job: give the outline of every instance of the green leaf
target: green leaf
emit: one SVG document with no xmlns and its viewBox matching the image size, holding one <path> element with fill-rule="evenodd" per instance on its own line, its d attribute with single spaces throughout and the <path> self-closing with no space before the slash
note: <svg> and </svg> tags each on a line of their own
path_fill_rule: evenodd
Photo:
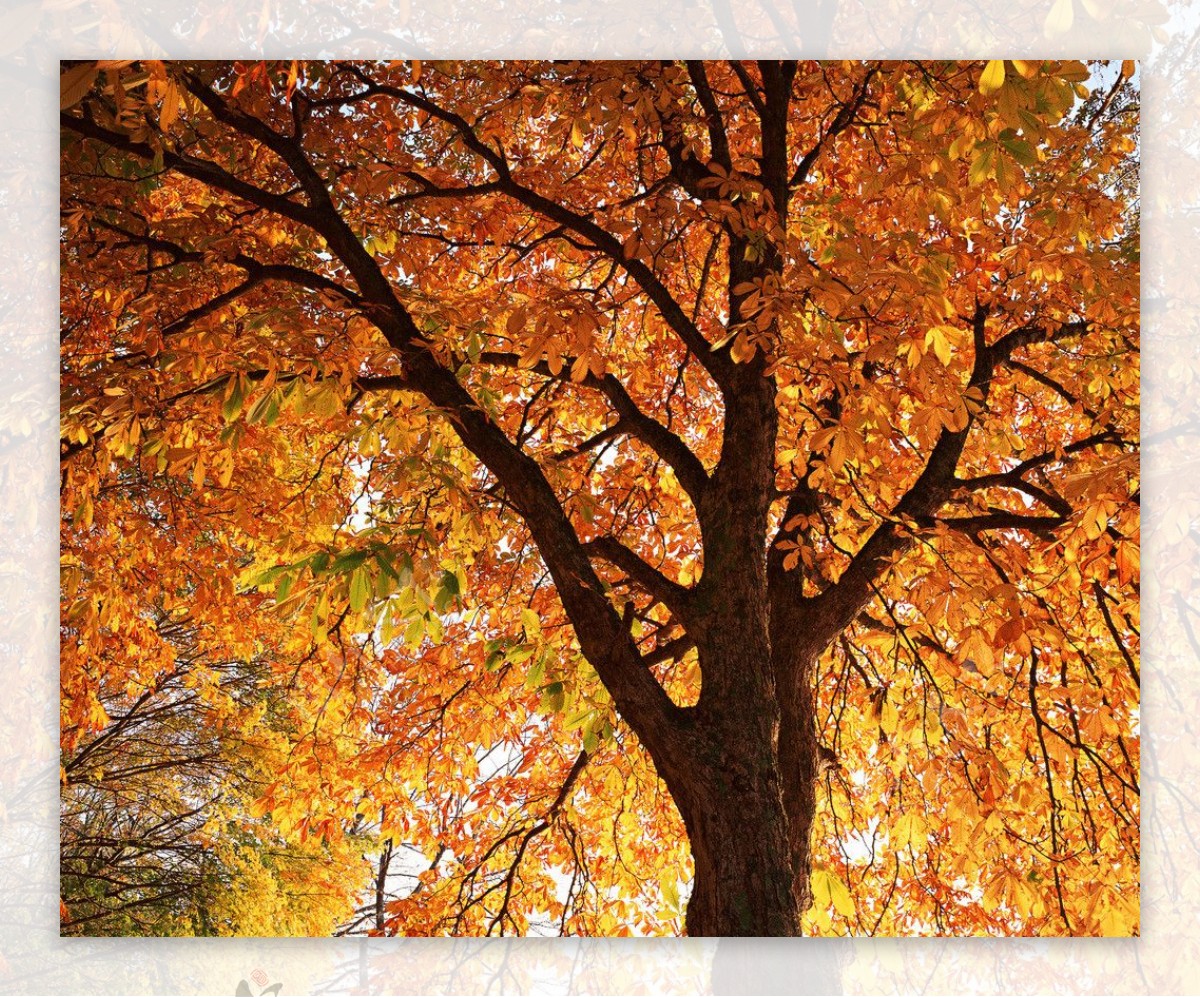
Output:
<svg viewBox="0 0 1200 997">
<path fill-rule="evenodd" d="M 443 625 L 441 619 L 435 614 L 430 614 L 427 618 L 426 627 L 426 631 L 431 640 L 436 644 L 442 642 L 444 633 Z"/>
<path fill-rule="evenodd" d="M 292 566 L 286 565 L 279 565 L 267 569 L 263 571 L 250 580 L 250 586 L 255 588 L 264 586 L 272 583 L 284 573 L 290 570 Z"/>
<path fill-rule="evenodd" d="M 380 641 L 384 647 L 390 644 L 394 636 L 395 630 L 395 616 L 390 605 L 385 605 L 379 619 Z"/>
<path fill-rule="evenodd" d="M 278 389 L 273 389 L 260 397 L 251 407 L 246 417 L 247 423 L 254 424 L 260 421 L 269 426 L 277 420 L 280 413 L 280 402 L 282 397 Z"/>
<path fill-rule="evenodd" d="M 416 616 L 410 622 L 405 631 L 404 639 L 407 645 L 414 648 L 420 644 L 424 637 L 425 631 L 425 618 L 421 616 Z"/>
<path fill-rule="evenodd" d="M 363 567 L 356 567 L 350 576 L 349 593 L 349 598 L 351 609 L 357 612 L 364 608 L 371 594 L 371 587 L 369 575 Z"/>
<path fill-rule="evenodd" d="M 588 725 L 594 714 L 594 708 L 587 707 L 581 710 L 578 710 L 566 717 L 564 724 L 564 729 L 571 730 L 581 728 Z"/>
<path fill-rule="evenodd" d="M 244 433 L 244 426 L 239 423 L 231 423 L 224 428 L 221 432 L 219 438 L 222 443 L 226 443 L 235 449 L 240 446 L 241 440 Z"/>
<path fill-rule="evenodd" d="M 543 707 L 549 711 L 557 713 L 563 710 L 565 703 L 565 688 L 562 681 L 548 683 L 543 689 Z"/>
<path fill-rule="evenodd" d="M 1002 133 L 999 140 L 1001 145 L 1018 164 L 1027 167 L 1035 166 L 1038 161 L 1036 150 L 1030 143 L 1010 133 Z"/>
<path fill-rule="evenodd" d="M 241 412 L 244 402 L 244 389 L 240 377 L 233 377 L 229 393 L 222 406 L 222 415 L 226 423 L 232 423 Z"/>
<path fill-rule="evenodd" d="M 545 672 L 546 664 L 546 657 L 543 655 L 538 657 L 528 674 L 524 686 L 526 690 L 532 690 L 537 688 Z M 516 655 L 512 655 L 509 660 L 515 660 Z"/>
<path fill-rule="evenodd" d="M 371 551 L 348 551 L 335 558 L 329 570 L 335 573 L 342 573 L 360 566 L 371 556 Z"/>
<path fill-rule="evenodd" d="M 400 582 L 400 575 L 396 565 L 386 547 L 379 546 L 374 549 L 373 554 L 376 561 L 380 568 L 382 574 L 398 583 Z"/>
<path fill-rule="evenodd" d="M 974 186 L 981 183 L 992 175 L 995 157 L 995 148 L 992 144 L 980 148 L 973 160 L 969 169 L 968 178 L 970 185 Z"/>
<path fill-rule="evenodd" d="M 283 574 L 280 578 L 276 587 L 275 596 L 277 602 L 282 602 L 287 599 L 296 580 L 296 574 Z"/>
<path fill-rule="evenodd" d="M 401 552 L 395 562 L 395 567 L 399 585 L 404 586 L 408 585 L 411 581 L 413 576 L 414 570 L 413 562 L 411 556 L 408 552 Z"/>
<path fill-rule="evenodd" d="M 1001 191 L 1006 193 L 1011 189 L 1017 178 L 1017 172 L 1012 160 L 1002 155 L 998 155 L 995 159 L 994 170 L 994 175 L 998 186 Z"/>
</svg>

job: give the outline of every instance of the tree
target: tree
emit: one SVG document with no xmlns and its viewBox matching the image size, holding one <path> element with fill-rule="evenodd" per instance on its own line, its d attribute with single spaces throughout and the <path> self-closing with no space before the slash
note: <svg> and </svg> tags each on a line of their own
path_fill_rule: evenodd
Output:
<svg viewBox="0 0 1200 997">
<path fill-rule="evenodd" d="M 809 932 L 1127 934 L 1135 931 L 1138 833 L 1137 97 L 1132 64 L 960 63 L 78 63 L 63 72 L 63 492 L 66 539 L 81 566 L 80 697 L 99 664 L 87 648 L 180 605 L 195 619 L 220 618 L 247 644 L 280 628 L 269 679 L 297 712 L 290 752 L 256 806 L 293 835 L 317 828 L 327 842 L 368 825 L 378 840 L 375 891 L 349 923 L 402 933 L 542 931 L 781 935 Z M 105 547 L 156 522 L 196 538 L 137 573 L 108 574 Z M 151 682 L 158 666 L 135 649 L 111 668 Z M 126 496 L 122 481 L 153 480 L 158 498 Z"/>
<path fill-rule="evenodd" d="M 63 662 L 61 868 L 62 934 L 155 935 L 331 934 L 366 879 L 354 833 L 334 841 L 299 838 L 262 819 L 254 804 L 294 747 L 296 711 L 269 678 L 271 633 L 256 627 L 255 640 L 265 648 L 249 660 L 241 660 L 209 619 L 198 626 L 184 608 L 149 602 L 137 617 L 122 619 L 88 599 L 68 598 L 63 632 L 80 636 L 92 609 L 103 613 L 104 626 Z M 164 551 L 144 523 L 123 550 L 106 552 L 135 576 L 143 568 L 133 544 L 156 560 Z M 67 592 L 73 594 L 81 573 L 71 552 L 64 567 Z M 216 658 L 224 648 L 230 660 Z"/>
</svg>

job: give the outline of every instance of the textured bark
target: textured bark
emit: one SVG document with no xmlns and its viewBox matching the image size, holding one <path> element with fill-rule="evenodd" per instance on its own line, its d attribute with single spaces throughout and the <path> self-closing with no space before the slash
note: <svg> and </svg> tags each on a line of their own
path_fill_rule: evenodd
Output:
<svg viewBox="0 0 1200 997">
<path fill-rule="evenodd" d="M 689 632 L 695 637 L 703 679 L 699 701 L 694 709 L 692 742 L 683 767 L 661 770 L 687 826 L 695 865 L 695 879 L 686 922 L 688 935 L 798 936 L 803 899 L 807 894 L 808 832 L 798 837 L 790 831 L 786 797 L 812 797 L 812 786 L 798 790 L 785 785 L 814 765 L 781 765 L 781 700 L 772 648 L 772 603 L 765 546 L 774 481 L 774 451 L 778 425 L 773 382 L 751 363 L 736 371 L 726 389 L 727 406 L 722 455 L 710 489 L 698 510 L 704 538 L 705 569 L 691 608 Z M 798 729 L 812 729 L 810 708 Z M 789 750 L 804 742 L 784 738 Z M 803 707 L 799 701 L 788 700 L 789 709 Z"/>
<path fill-rule="evenodd" d="M 668 774 L 667 781 L 687 826 L 695 867 L 695 880 L 685 922 L 689 936 L 791 936 L 800 934 L 800 894 L 794 883 L 795 858 L 788 823 L 777 746 L 779 715 L 771 683 L 758 681 L 752 658 L 739 648 L 736 638 L 701 649 L 702 658 L 719 651 L 744 661 L 747 680 L 743 689 L 726 695 L 720 714 L 701 715 L 688 771 Z"/>
<path fill-rule="evenodd" d="M 688 936 L 795 936 L 800 934 L 800 911 L 795 901 L 785 815 L 777 778 L 759 778 L 751 786 L 735 784 L 752 773 L 731 765 L 724 780 L 718 780 L 695 799 L 700 806 L 687 822 L 695 867 L 695 881 L 685 920 Z"/>
<path fill-rule="evenodd" d="M 812 826 L 815 813 L 815 792 L 817 776 L 817 741 L 814 723 L 813 697 L 810 681 L 810 668 L 805 668 L 798 684 L 790 689 L 782 689 L 779 696 L 781 719 L 777 753 L 783 791 L 783 802 L 788 825 L 789 850 L 793 871 L 793 889 L 794 901 L 800 914 L 804 913 L 812 904 L 810 845 Z"/>
<path fill-rule="evenodd" d="M 818 743 L 815 702 L 816 662 L 836 632 L 831 619 L 803 607 L 793 598 L 799 581 L 782 569 L 782 555 L 773 549 L 769 562 L 771 585 L 771 637 L 773 670 L 780 713 L 780 727 L 777 747 L 794 874 L 793 887 L 798 908 L 802 914 L 812 904 L 810 842 L 816 804 L 816 787 L 818 776 Z"/>
<path fill-rule="evenodd" d="M 794 774 L 781 764 L 780 746 L 796 743 L 780 736 L 782 719 L 772 660 L 768 603 L 761 560 L 747 547 L 740 582 L 724 587 L 698 650 L 706 681 L 695 711 L 695 726 L 683 768 L 662 772 L 687 826 L 695 867 L 695 880 L 685 923 L 689 936 L 792 936 L 800 934 L 800 919 L 807 894 L 808 828 L 799 838 L 791 831 L 786 799 L 796 793 Z M 811 785 L 798 796 L 812 798 Z"/>
</svg>

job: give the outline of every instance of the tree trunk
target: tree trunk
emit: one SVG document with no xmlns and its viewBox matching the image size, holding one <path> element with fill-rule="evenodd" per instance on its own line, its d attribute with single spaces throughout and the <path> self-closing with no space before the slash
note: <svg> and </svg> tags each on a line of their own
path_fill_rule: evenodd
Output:
<svg viewBox="0 0 1200 997">
<path fill-rule="evenodd" d="M 802 914 L 812 904 L 810 840 L 816 804 L 816 787 L 818 776 L 818 758 L 811 667 L 803 667 L 792 681 L 792 688 L 787 688 L 781 675 L 779 694 L 781 722 L 777 748 L 785 812 L 788 824 L 789 846 L 793 864 L 793 891 L 796 904 Z M 789 668 L 786 674 L 795 675 Z"/>
<path fill-rule="evenodd" d="M 808 890 L 795 888 L 795 869 L 807 869 L 807 844 L 798 856 L 789 830 L 779 753 L 779 707 L 775 692 L 765 621 L 758 627 L 728 620 L 728 625 L 713 628 L 699 650 L 706 680 L 699 704 L 688 764 L 665 776 L 688 831 L 696 871 L 685 924 L 689 936 L 797 936 L 800 932 L 800 899 Z"/>
<path fill-rule="evenodd" d="M 728 780 L 707 781 L 702 792 L 691 796 L 685 817 L 695 866 L 694 888 L 687 908 L 686 929 L 689 936 L 744 936 L 759 937 L 800 935 L 800 913 L 793 884 L 793 863 L 788 841 L 787 822 L 777 778 L 750 777 L 750 784 L 737 784 L 750 773 L 742 767 L 745 758 L 729 759 Z"/>
</svg>

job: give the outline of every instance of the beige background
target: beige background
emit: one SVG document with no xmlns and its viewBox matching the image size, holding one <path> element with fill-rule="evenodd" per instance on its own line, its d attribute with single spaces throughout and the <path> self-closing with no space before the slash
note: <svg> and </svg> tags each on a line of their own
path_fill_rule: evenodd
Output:
<svg viewBox="0 0 1200 997">
<path fill-rule="evenodd" d="M 0 4 L 0 241 L 0 772 L 0 993 L 233 993 L 242 978 L 282 984 L 282 993 L 1098 993 L 1200 993 L 1200 768 L 1196 746 L 1200 705 L 1200 450 L 1200 327 L 1200 129 L 1200 7 L 1154 0 L 882 0 L 605 0 L 327 0 L 207 0 L 202 16 L 185 0 L 7 0 Z M 1143 58 L 1145 413 L 1143 937 L 1135 940 L 586 941 L 59 939 L 57 935 L 57 386 L 56 355 L 57 59 L 104 57 L 234 57 L 690 56 Z"/>
</svg>

